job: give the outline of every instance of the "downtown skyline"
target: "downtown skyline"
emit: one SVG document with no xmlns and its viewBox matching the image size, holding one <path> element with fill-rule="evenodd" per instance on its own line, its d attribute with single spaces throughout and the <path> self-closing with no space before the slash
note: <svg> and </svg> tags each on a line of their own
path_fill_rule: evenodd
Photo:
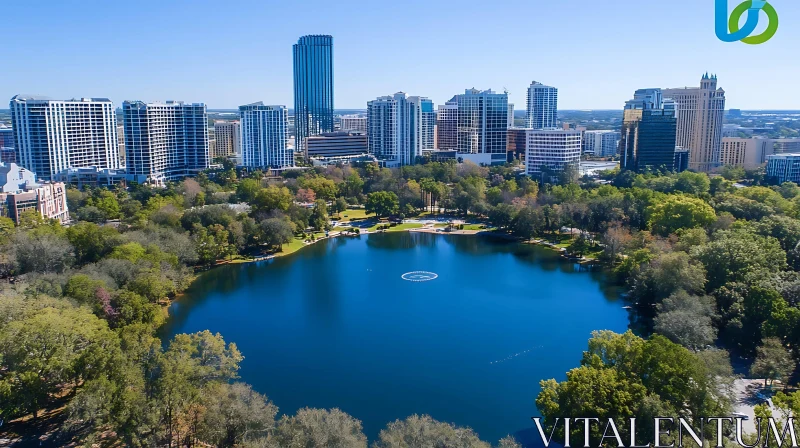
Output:
<svg viewBox="0 0 800 448">
<path fill-rule="evenodd" d="M 148 8 L 96 3 L 93 8 L 83 10 L 81 19 L 90 20 L 102 17 L 123 17 L 141 26 L 156 27 L 144 36 L 120 32 L 107 42 L 98 42 L 91 32 L 69 26 L 74 13 L 67 5 L 54 4 L 45 10 L 20 3 L 7 6 L 8 16 L 35 17 L 42 28 L 41 35 L 6 45 L 5 58 L 15 63 L 5 68 L 0 95 L 37 94 L 54 98 L 109 97 L 116 105 L 125 100 L 180 100 L 206 103 L 210 109 L 233 109 L 256 100 L 293 107 L 292 46 L 304 34 L 329 34 L 334 37 L 335 109 L 365 109 L 367 101 L 392 91 L 416 92 L 440 105 L 465 88 L 508 90 L 511 104 L 524 105 L 527 87 L 533 79 L 559 88 L 559 109 L 619 109 L 629 97 L 631 88 L 693 85 L 698 73 L 716 72 L 724 79 L 731 109 L 800 109 L 800 95 L 777 94 L 781 85 L 790 85 L 800 63 L 788 57 L 799 35 L 800 6 L 787 0 L 773 1 L 781 16 L 781 29 L 772 41 L 758 46 L 720 42 L 713 33 L 713 2 L 680 1 L 632 8 L 633 2 L 623 0 L 614 8 L 586 1 L 574 0 L 557 4 L 510 1 L 501 11 L 476 9 L 480 2 L 444 2 L 434 5 L 413 1 L 400 5 L 380 5 L 374 8 L 356 8 L 359 14 L 348 14 L 312 0 L 302 6 L 313 13 L 292 16 L 298 5 L 263 5 L 246 1 L 248 14 L 241 14 L 242 8 L 213 8 L 211 2 L 195 2 L 193 8 L 147 2 Z M 391 15 L 413 16 L 423 30 L 451 26 L 452 42 L 432 44 L 427 33 L 405 36 L 380 21 Z M 654 28 L 670 29 L 668 39 L 624 39 L 623 31 L 633 22 L 652 16 Z M 632 53 L 662 55 L 663 62 L 652 69 L 633 71 L 624 62 Z M 270 39 L 247 39 L 249 25 L 265 16 L 278 23 Z M 449 25 L 467 17 L 483 22 L 483 32 L 471 33 L 468 28 Z M 42 57 L 67 70 L 36 70 Z M 14 21 L 8 23 L 12 36 L 24 30 L 26 23 Z M 135 69 L 141 61 L 148 61 L 148 70 Z M 160 29 L 163 20 L 172 26 Z M 521 25 L 517 17 L 529 17 Z M 546 40 L 552 45 L 535 45 Z"/>
</svg>

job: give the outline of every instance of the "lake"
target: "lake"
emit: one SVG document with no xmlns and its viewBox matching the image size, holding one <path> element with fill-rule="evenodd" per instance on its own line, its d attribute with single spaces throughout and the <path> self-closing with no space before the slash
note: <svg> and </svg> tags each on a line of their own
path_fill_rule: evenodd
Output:
<svg viewBox="0 0 800 448">
<path fill-rule="evenodd" d="M 476 236 L 454 236 L 401 232 L 328 239 L 288 256 L 267 261 L 216 268 L 200 276 L 181 299 L 173 304 L 162 337 L 205 330 L 221 333 L 227 342 L 235 342 L 245 357 L 240 370 L 241 379 L 268 396 L 286 414 L 303 407 L 339 408 L 361 420 L 371 441 L 388 422 L 414 414 L 430 414 L 434 419 L 472 427 L 483 439 L 492 443 L 510 433 L 527 440 L 533 427 L 530 417 L 539 415 L 535 405 L 540 379 L 564 379 L 567 371 L 577 366 L 592 330 L 625 331 L 630 322 L 617 288 L 610 286 L 601 272 L 590 272 L 545 248 Z M 401 276 L 411 271 L 429 271 L 439 276 L 430 281 L 406 281 Z"/>
</svg>

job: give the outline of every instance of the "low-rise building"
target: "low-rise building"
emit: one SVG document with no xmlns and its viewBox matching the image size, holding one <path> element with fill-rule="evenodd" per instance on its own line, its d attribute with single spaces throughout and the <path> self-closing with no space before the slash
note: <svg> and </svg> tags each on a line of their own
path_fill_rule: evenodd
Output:
<svg viewBox="0 0 800 448">
<path fill-rule="evenodd" d="M 791 182 L 800 184 L 800 153 L 789 153 L 785 154 L 775 154 L 767 157 L 767 164 L 766 171 L 767 177 L 778 183 Z"/>
<path fill-rule="evenodd" d="M 81 188 L 88 186 L 92 187 L 113 186 L 119 184 L 126 184 L 134 183 L 143 184 L 147 183 L 147 176 L 143 174 L 129 174 L 124 170 L 101 169 L 94 167 L 86 167 L 82 168 L 73 168 L 65 170 L 53 176 L 54 181 L 61 182 Z"/>
<path fill-rule="evenodd" d="M 337 131 L 339 132 L 326 133 L 308 137 L 305 142 L 305 155 L 308 159 L 323 158 L 346 158 L 357 157 L 368 153 L 367 134 L 357 131 Z"/>
<path fill-rule="evenodd" d="M 727 165 L 741 167 L 748 169 L 754 169 L 759 167 L 766 163 L 767 157 L 775 152 L 775 140 L 766 138 L 755 137 L 751 138 L 724 137 L 721 144 L 720 161 L 723 166 Z"/>
<path fill-rule="evenodd" d="M 55 219 L 63 223 L 69 222 L 69 216 L 66 195 L 66 185 L 61 182 L 50 182 L 39 184 L 35 182 L 35 174 L 13 163 L 0 163 L 0 216 L 8 217 L 18 224 L 23 213 L 29 210 L 35 210 L 45 219 Z"/>
<path fill-rule="evenodd" d="M 569 167 L 574 168 L 576 177 L 580 168 L 581 150 L 582 146 L 581 139 L 581 131 L 573 130 L 543 130 L 527 129 L 526 134 L 526 155 L 525 160 L 526 174 L 544 182 L 552 182 L 556 180 L 559 174 Z"/>
</svg>

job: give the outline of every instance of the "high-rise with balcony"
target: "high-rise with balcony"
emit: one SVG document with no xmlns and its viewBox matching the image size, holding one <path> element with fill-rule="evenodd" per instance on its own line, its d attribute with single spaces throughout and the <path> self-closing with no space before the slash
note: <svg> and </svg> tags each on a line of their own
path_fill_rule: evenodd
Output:
<svg viewBox="0 0 800 448">
<path fill-rule="evenodd" d="M 297 148 L 303 148 L 303 139 L 309 136 L 334 131 L 333 38 L 328 35 L 309 35 L 301 37 L 293 47 L 294 67 L 294 105 L 295 127 L 295 144 Z"/>
<path fill-rule="evenodd" d="M 508 95 L 504 93 L 497 93 L 490 90 L 481 91 L 476 89 L 467 89 L 464 94 L 460 94 L 455 97 L 457 105 L 457 149 L 458 157 L 463 160 L 468 160 L 481 165 L 492 165 L 505 163 L 507 158 L 508 100 Z"/>
<path fill-rule="evenodd" d="M 607 130 L 595 130 L 593 131 L 585 131 L 583 138 L 583 152 L 598 157 L 612 157 L 616 155 L 621 134 L 617 131 Z"/>
<path fill-rule="evenodd" d="M 422 150 L 433 150 L 435 118 L 432 101 L 426 98 L 417 96 L 408 96 L 401 91 L 393 95 L 380 97 L 368 103 L 368 151 L 388 166 L 393 167 L 414 164 L 418 157 L 422 156 Z"/>
<path fill-rule="evenodd" d="M 239 110 L 240 114 L 242 159 L 242 165 L 249 168 L 275 168 L 280 169 L 294 166 L 294 153 L 288 147 L 288 112 L 286 106 L 264 105 L 261 101 L 248 105 L 240 106 Z"/>
<path fill-rule="evenodd" d="M 535 129 L 557 129 L 557 111 L 558 93 L 557 88 L 544 85 L 534 80 L 529 87 L 527 93 L 526 123 L 528 128 Z"/>
<path fill-rule="evenodd" d="M 441 150 L 456 150 L 458 145 L 458 109 L 457 98 L 454 97 L 443 105 L 439 105 L 436 116 L 437 134 L 437 144 L 436 149 Z"/>
<path fill-rule="evenodd" d="M 51 180 L 57 174 L 70 168 L 89 167 L 119 169 L 120 162 L 115 113 L 113 103 L 105 98 L 87 98 L 62 101 L 36 96 L 18 95 L 11 98 L 10 105 L 17 163 L 35 173 L 40 180 Z"/>
<path fill-rule="evenodd" d="M 214 124 L 214 128 L 216 143 L 216 151 L 213 157 L 228 157 L 235 156 L 240 150 L 240 123 L 237 121 L 216 121 Z"/>
<path fill-rule="evenodd" d="M 202 103 L 186 104 L 182 102 L 170 101 L 163 103 L 147 103 L 140 101 L 124 101 L 123 106 L 123 121 L 125 141 L 127 171 L 129 175 L 146 176 L 147 182 L 156 185 L 163 185 L 167 182 L 179 180 L 185 177 L 195 175 L 208 168 L 210 163 L 208 121 L 206 105 Z"/>
<path fill-rule="evenodd" d="M 561 179 L 564 172 L 571 169 L 570 179 L 563 179 L 569 181 L 575 181 L 580 170 L 580 162 L 582 142 L 581 130 L 551 130 L 525 129 L 525 158 L 526 174 L 544 182 L 555 182 Z"/>
<path fill-rule="evenodd" d="M 722 132 L 725 104 L 725 93 L 723 89 L 717 87 L 717 76 L 705 74 L 702 78 L 700 87 L 691 87 L 668 89 L 663 90 L 663 96 L 674 100 L 677 108 L 677 145 L 690 151 L 690 168 L 702 171 L 708 171 L 720 165 Z"/>
<path fill-rule="evenodd" d="M 674 101 L 663 99 L 661 89 L 640 89 L 635 92 L 634 99 L 626 102 L 623 118 L 623 123 L 620 142 L 621 167 L 625 169 L 638 172 L 649 171 L 674 171 L 676 158 L 676 133 L 677 125 Z"/>
<path fill-rule="evenodd" d="M 360 132 L 366 134 L 367 132 L 367 117 L 359 115 L 344 115 L 340 117 L 340 131 L 353 131 Z"/>
</svg>

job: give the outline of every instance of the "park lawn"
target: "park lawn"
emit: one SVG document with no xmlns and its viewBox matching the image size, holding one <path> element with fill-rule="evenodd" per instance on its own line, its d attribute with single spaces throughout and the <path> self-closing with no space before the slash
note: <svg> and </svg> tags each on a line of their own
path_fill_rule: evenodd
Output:
<svg viewBox="0 0 800 448">
<path fill-rule="evenodd" d="M 374 217 L 374 214 L 367 214 L 364 209 L 349 209 L 346 211 L 341 213 L 341 214 L 338 218 L 340 219 L 334 219 L 338 216 L 333 215 L 334 220 L 338 220 L 340 222 L 350 222 L 356 220 L 361 220 L 365 219 L 369 217 Z"/>
<path fill-rule="evenodd" d="M 386 232 L 392 232 L 405 231 L 410 229 L 414 229 L 423 227 L 423 224 L 419 223 L 402 223 L 395 226 L 388 228 Z M 367 229 L 370 231 L 376 231 L 379 226 L 383 226 L 388 223 L 379 223 Z"/>
<path fill-rule="evenodd" d="M 305 244 L 301 238 L 294 237 L 291 243 L 282 245 L 282 251 L 275 254 L 277 256 L 281 256 L 288 255 L 297 251 L 305 246 Z"/>
<path fill-rule="evenodd" d="M 465 224 L 461 230 L 469 230 L 473 231 L 482 230 L 489 230 L 485 224 Z"/>
</svg>

